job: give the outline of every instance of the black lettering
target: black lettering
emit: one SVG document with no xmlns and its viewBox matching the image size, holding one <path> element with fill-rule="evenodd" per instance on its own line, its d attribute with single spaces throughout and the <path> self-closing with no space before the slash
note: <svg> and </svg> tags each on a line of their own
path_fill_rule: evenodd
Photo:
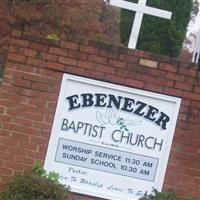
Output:
<svg viewBox="0 0 200 200">
<path fill-rule="evenodd" d="M 141 143 L 141 147 L 143 147 L 143 141 L 145 140 L 145 136 L 144 135 L 140 135 L 139 138 L 137 146 L 140 146 L 140 142 Z"/>
<path fill-rule="evenodd" d="M 141 112 L 147 104 L 143 103 L 143 102 L 138 101 L 137 100 L 136 105 L 139 105 L 135 111 L 134 110 L 134 114 L 141 116 L 142 116 L 146 113 L 145 112 Z"/>
<path fill-rule="evenodd" d="M 87 94 L 81 94 L 82 98 L 83 98 L 83 102 L 82 107 L 91 107 L 94 103 L 93 99 L 93 95 L 89 93 L 85 93 Z"/>
<path fill-rule="evenodd" d="M 155 140 L 154 146 L 154 150 L 156 146 L 159 146 L 159 151 L 161 151 L 163 143 L 163 140 L 161 140 L 159 144 L 157 141 L 157 137 Z"/>
<path fill-rule="evenodd" d="M 118 110 L 120 107 L 122 96 L 118 96 L 117 98 L 113 95 L 109 94 L 108 97 L 109 95 L 109 102 L 107 107 L 110 108 L 112 108 L 112 104 L 114 104 L 114 105 Z"/>
<path fill-rule="evenodd" d="M 78 97 L 78 95 L 73 95 L 71 96 L 70 96 L 66 98 L 69 102 L 69 110 L 72 110 L 80 107 L 80 103 L 77 103 Z"/>
<path fill-rule="evenodd" d="M 156 124 L 162 127 L 162 129 L 164 129 L 165 131 L 166 127 L 168 121 L 169 122 L 170 119 L 165 113 L 161 112 L 161 114 L 157 121 L 155 121 Z"/>
<path fill-rule="evenodd" d="M 158 109 L 154 107 L 149 105 L 149 107 L 148 105 L 149 109 L 147 113 L 144 117 L 145 118 L 151 121 L 153 121 L 157 118 L 153 116 L 159 112 L 159 110 Z"/>
<path fill-rule="evenodd" d="M 152 149 L 153 147 L 148 144 L 149 139 L 150 140 L 154 140 L 155 142 L 155 138 L 153 137 L 148 137 L 145 141 L 145 145 L 148 149 Z"/>
<path fill-rule="evenodd" d="M 64 118 L 63 121 L 62 125 L 61 130 L 67 130 L 68 126 L 67 127 L 68 121 L 68 120 Z"/>
<path fill-rule="evenodd" d="M 65 154 L 64 152 L 62 155 L 63 158 L 66 158 L 67 156 L 66 152 Z"/>
<path fill-rule="evenodd" d="M 108 96 L 105 94 L 97 93 L 95 94 L 96 96 L 96 102 L 95 107 L 105 107 L 106 105 L 105 98 Z"/>
<path fill-rule="evenodd" d="M 133 110 L 132 106 L 135 102 L 135 100 L 133 99 L 128 98 L 124 97 L 124 104 L 122 108 L 121 109 L 121 110 L 129 112 L 132 112 Z"/>
<path fill-rule="evenodd" d="M 73 120 L 70 125 L 67 129 L 67 131 L 70 129 L 72 129 L 74 133 L 76 133 L 75 124 L 75 122 Z"/>
<path fill-rule="evenodd" d="M 93 128 L 93 133 L 91 134 L 94 138 L 95 137 L 98 135 L 98 131 L 97 130 L 99 127 L 96 125 L 94 125 Z"/>
<path fill-rule="evenodd" d="M 116 130 L 112 133 L 112 137 L 113 141 L 118 142 L 119 142 L 119 139 L 116 139 L 115 134 L 115 133 L 122 132 L 120 130 Z"/>
<path fill-rule="evenodd" d="M 77 125 L 77 129 L 76 131 L 78 134 L 79 129 L 83 128 L 84 124 L 84 123 L 79 121 Z"/>
</svg>

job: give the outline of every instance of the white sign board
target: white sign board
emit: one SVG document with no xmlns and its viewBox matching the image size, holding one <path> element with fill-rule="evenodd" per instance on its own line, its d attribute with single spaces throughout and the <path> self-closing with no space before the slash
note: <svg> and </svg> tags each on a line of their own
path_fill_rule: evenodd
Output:
<svg viewBox="0 0 200 200">
<path fill-rule="evenodd" d="M 145 193 L 151 193 L 153 187 L 161 191 L 164 178 L 171 146 L 181 100 L 178 98 L 126 87 L 71 75 L 64 74 L 61 87 L 47 153 L 44 167 L 48 171 L 54 171 L 60 174 L 59 179 L 61 183 L 71 187 L 71 191 L 108 199 L 133 200 L 139 199 Z"/>
</svg>

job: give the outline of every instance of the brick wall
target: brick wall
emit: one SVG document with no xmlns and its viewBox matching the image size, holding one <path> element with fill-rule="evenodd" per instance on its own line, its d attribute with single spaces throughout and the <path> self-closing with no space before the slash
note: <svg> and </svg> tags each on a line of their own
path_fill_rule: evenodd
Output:
<svg viewBox="0 0 200 200">
<path fill-rule="evenodd" d="M 62 75 L 64 72 L 101 80 L 150 91 L 164 94 L 177 96 L 182 98 L 182 103 L 176 129 L 171 153 L 164 185 L 164 189 L 173 188 L 180 197 L 193 196 L 200 196 L 200 83 L 200 74 L 194 65 L 169 58 L 152 54 L 151 53 L 108 45 L 104 44 L 99 44 L 91 42 L 87 43 L 82 43 L 75 41 L 62 40 L 58 42 L 50 42 L 43 39 L 39 39 L 23 33 L 19 31 L 13 31 L 10 41 L 10 46 L 7 58 L 7 61 L 0 93 L 1 97 L 0 112 L 1 112 L 0 137 L 0 149 L 1 153 L 0 162 L 0 180 L 1 188 L 8 181 L 11 176 L 28 168 L 37 160 L 44 162 L 46 152 L 61 81 Z M 73 200 L 84 200 L 92 198 L 73 195 Z"/>
</svg>

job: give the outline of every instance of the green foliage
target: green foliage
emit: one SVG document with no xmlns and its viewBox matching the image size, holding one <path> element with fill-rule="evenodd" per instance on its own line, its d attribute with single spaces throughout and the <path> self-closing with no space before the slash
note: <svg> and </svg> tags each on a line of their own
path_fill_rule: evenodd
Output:
<svg viewBox="0 0 200 200">
<path fill-rule="evenodd" d="M 170 190 L 166 192 L 158 192 L 158 191 L 154 189 L 152 193 L 153 194 L 147 195 L 145 195 L 138 200 L 180 200 L 172 190 Z M 196 200 L 193 198 L 189 198 L 186 200 Z"/>
<path fill-rule="evenodd" d="M 33 172 L 34 172 L 40 176 L 53 181 L 53 182 L 58 183 L 59 178 L 59 174 L 55 172 L 50 172 L 48 173 L 43 167 L 40 162 L 36 162 L 36 164 L 35 162 L 32 168 Z"/>
<path fill-rule="evenodd" d="M 148 0 L 147 5 L 157 8 L 163 9 L 168 11 L 172 11 L 172 16 L 171 20 L 164 19 L 153 16 L 148 15 L 144 15 L 140 32 L 137 45 L 137 49 L 145 50 L 148 51 L 172 57 L 177 57 L 179 54 L 182 47 L 182 44 L 185 38 L 187 25 L 190 19 L 190 14 L 192 10 L 192 0 L 175 0 L 171 1 L 167 0 L 168 1 L 162 0 Z M 134 17 L 134 12 L 125 10 L 123 9 L 121 12 L 121 16 L 120 33 L 122 42 L 126 45 L 128 44 L 129 37 Z M 128 0 L 132 2 L 137 2 L 137 0 Z"/>
<path fill-rule="evenodd" d="M 158 190 L 153 190 L 153 193 L 149 195 L 145 195 L 145 196 L 139 199 L 140 200 L 179 200 L 179 199 L 172 190 L 169 190 L 169 191 L 165 193 L 161 192 L 156 191 Z"/>
<path fill-rule="evenodd" d="M 47 38 L 48 40 L 59 41 L 59 38 L 57 34 L 53 33 L 49 34 L 48 33 Z"/>
<path fill-rule="evenodd" d="M 129 131 L 126 124 L 125 125 L 125 120 L 123 118 L 119 118 L 117 121 L 117 123 L 120 127 L 120 130 L 127 131 Z"/>
<path fill-rule="evenodd" d="M 58 183 L 58 179 L 59 175 L 57 173 L 53 172 L 48 173 L 43 169 L 41 164 L 39 163 L 35 163 L 31 171 L 27 172 L 26 172 L 22 175 L 20 175 L 14 176 L 10 183 L 8 183 L 4 190 L 2 194 L 2 200 L 69 200 L 70 198 L 68 190 L 62 185 Z"/>
</svg>

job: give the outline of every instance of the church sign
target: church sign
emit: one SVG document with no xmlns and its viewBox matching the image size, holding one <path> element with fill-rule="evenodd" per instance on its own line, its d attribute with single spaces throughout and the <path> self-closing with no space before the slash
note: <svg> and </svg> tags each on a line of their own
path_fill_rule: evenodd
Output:
<svg viewBox="0 0 200 200">
<path fill-rule="evenodd" d="M 60 183 L 70 186 L 71 191 L 84 194 L 108 199 L 133 200 L 137 199 L 146 193 L 151 193 L 153 187 L 161 191 L 164 178 L 171 146 L 181 100 L 178 98 L 126 87 L 72 75 L 64 74 L 62 82 L 49 144 L 44 166 L 46 170 L 58 172 L 60 176 L 59 179 Z"/>
</svg>

